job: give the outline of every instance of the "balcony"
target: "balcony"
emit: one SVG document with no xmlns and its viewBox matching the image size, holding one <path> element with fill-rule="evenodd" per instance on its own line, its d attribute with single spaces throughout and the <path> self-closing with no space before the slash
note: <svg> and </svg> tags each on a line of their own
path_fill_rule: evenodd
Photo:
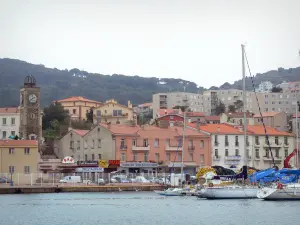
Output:
<svg viewBox="0 0 300 225">
<path fill-rule="evenodd" d="M 281 148 L 282 147 L 282 143 L 278 143 L 270 142 L 270 147 L 273 148 Z M 269 147 L 268 143 L 265 143 L 264 146 L 264 148 L 269 148 Z"/>
<path fill-rule="evenodd" d="M 238 161 L 225 161 L 225 163 L 223 164 L 230 165 L 237 165 L 241 163 Z"/>
<path fill-rule="evenodd" d="M 220 158 L 222 157 L 218 156 L 214 156 L 213 159 L 215 161 L 220 161 Z"/>
<path fill-rule="evenodd" d="M 127 150 L 127 145 L 120 145 L 120 150 Z"/>
<path fill-rule="evenodd" d="M 128 113 L 124 113 L 119 115 L 107 114 L 103 114 L 99 117 L 106 118 L 118 118 L 127 117 L 128 115 Z"/>
<path fill-rule="evenodd" d="M 215 146 L 218 146 L 219 144 L 218 140 L 217 142 L 216 140 L 214 143 Z"/>
<path fill-rule="evenodd" d="M 182 151 L 182 146 L 166 146 L 165 150 L 168 151 Z"/>
<path fill-rule="evenodd" d="M 150 149 L 150 145 L 146 146 L 132 146 L 132 151 L 149 151 Z"/>
<path fill-rule="evenodd" d="M 270 156 L 264 156 L 263 159 L 265 161 L 272 161 L 272 157 Z M 276 157 L 275 155 L 274 160 L 277 161 L 281 161 L 282 159 L 282 157 L 280 156 Z"/>
<path fill-rule="evenodd" d="M 195 146 L 188 146 L 188 150 L 190 151 L 194 151 L 195 150 Z"/>
<path fill-rule="evenodd" d="M 225 160 L 233 161 L 237 161 L 241 160 L 241 156 L 225 156 Z"/>
</svg>

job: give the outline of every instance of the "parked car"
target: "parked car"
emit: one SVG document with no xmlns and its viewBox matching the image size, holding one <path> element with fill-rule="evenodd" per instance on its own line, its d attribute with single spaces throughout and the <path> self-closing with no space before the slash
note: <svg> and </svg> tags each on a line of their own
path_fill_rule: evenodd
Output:
<svg viewBox="0 0 300 225">
<path fill-rule="evenodd" d="M 97 181 L 98 185 L 105 185 L 106 183 L 104 179 L 103 178 L 99 178 Z"/>
<path fill-rule="evenodd" d="M 151 182 L 144 177 L 142 176 L 137 176 L 135 179 L 136 183 L 149 183 Z"/>
<path fill-rule="evenodd" d="M 79 176 L 65 176 L 64 178 L 59 181 L 59 183 L 81 183 L 81 177 Z"/>
<path fill-rule="evenodd" d="M 3 177 L 4 178 L 0 178 L 0 183 L 10 183 L 10 179 L 9 181 L 8 179 Z"/>
</svg>

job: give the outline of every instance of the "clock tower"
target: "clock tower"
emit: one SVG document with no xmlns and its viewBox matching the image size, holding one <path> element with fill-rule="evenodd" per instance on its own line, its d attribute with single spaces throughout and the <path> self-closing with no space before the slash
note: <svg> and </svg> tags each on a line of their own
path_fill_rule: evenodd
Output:
<svg viewBox="0 0 300 225">
<path fill-rule="evenodd" d="M 20 90 L 20 137 L 26 140 L 36 140 L 40 141 L 42 133 L 41 119 L 40 102 L 40 88 L 36 86 L 36 79 L 31 75 L 26 77 L 24 81 L 24 86 Z"/>
</svg>

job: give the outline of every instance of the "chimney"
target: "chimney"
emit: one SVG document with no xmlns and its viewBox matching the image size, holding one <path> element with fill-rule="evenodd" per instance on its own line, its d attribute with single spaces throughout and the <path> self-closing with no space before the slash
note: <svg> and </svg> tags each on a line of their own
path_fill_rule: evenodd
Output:
<svg viewBox="0 0 300 225">
<path fill-rule="evenodd" d="M 128 108 L 132 108 L 132 104 L 130 100 L 128 100 Z"/>
<path fill-rule="evenodd" d="M 220 126 L 217 126 L 217 133 L 221 132 L 220 131 Z"/>
<path fill-rule="evenodd" d="M 166 115 L 167 115 L 167 111 L 166 108 L 164 112 L 165 114 Z"/>
</svg>

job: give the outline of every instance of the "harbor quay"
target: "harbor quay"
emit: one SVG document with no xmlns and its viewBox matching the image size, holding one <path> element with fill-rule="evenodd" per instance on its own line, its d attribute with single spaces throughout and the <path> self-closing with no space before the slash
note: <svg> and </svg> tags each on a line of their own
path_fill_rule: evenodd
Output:
<svg viewBox="0 0 300 225">
<path fill-rule="evenodd" d="M 78 184 L 74 185 L 66 184 L 59 184 L 55 186 L 44 185 L 42 186 L 18 186 L 0 185 L 0 194 L 24 194 L 49 193 L 84 192 L 111 192 L 134 191 L 146 191 L 163 190 L 167 187 L 164 185 L 156 185 L 148 184 L 150 185 L 140 184 L 113 184 L 100 186 L 94 185 L 82 185 Z"/>
</svg>

